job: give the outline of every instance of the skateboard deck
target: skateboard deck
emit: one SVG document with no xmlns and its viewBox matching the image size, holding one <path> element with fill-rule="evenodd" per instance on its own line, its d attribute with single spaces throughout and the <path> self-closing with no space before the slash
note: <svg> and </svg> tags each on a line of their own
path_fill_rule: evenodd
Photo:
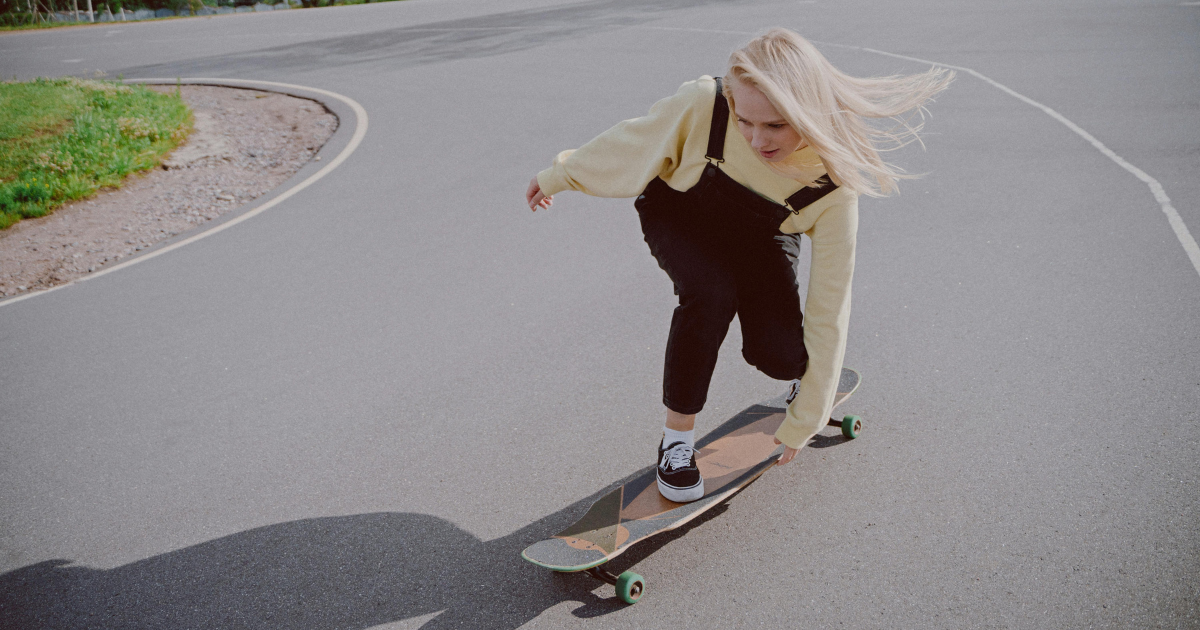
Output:
<svg viewBox="0 0 1200 630">
<path fill-rule="evenodd" d="M 727 499 L 760 476 L 775 463 L 783 449 L 772 438 L 786 416 L 781 397 L 776 405 L 761 403 L 748 408 L 697 441 L 697 465 L 705 481 L 705 495 L 697 501 L 681 504 L 663 498 L 657 488 L 655 466 L 597 500 L 579 521 L 549 539 L 531 545 L 522 552 L 522 557 L 531 563 L 560 572 L 590 571 L 597 578 L 615 584 L 616 576 L 592 570 L 611 560 L 639 542 L 660 533 L 678 528 Z M 862 378 L 855 370 L 843 368 L 833 408 L 846 401 L 856 390 Z M 855 416 L 848 416 L 842 422 L 830 419 L 832 424 L 841 424 L 846 437 L 856 437 L 862 421 Z"/>
</svg>

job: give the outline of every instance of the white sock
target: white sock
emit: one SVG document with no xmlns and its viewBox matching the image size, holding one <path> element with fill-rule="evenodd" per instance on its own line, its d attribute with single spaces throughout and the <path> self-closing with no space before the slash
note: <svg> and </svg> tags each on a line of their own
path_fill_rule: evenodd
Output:
<svg viewBox="0 0 1200 630">
<path fill-rule="evenodd" d="M 689 446 L 694 448 L 694 430 L 684 431 L 677 431 L 664 427 L 664 436 L 662 446 L 665 447 L 677 442 L 683 442 Z"/>
</svg>

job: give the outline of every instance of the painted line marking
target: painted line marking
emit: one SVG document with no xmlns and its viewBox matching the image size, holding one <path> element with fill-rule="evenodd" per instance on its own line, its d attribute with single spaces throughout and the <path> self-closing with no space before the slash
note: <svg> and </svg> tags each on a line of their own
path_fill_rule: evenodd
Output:
<svg viewBox="0 0 1200 630">
<path fill-rule="evenodd" d="M 757 34 L 756 32 L 710 29 L 683 27 L 651 26 L 639 26 L 635 28 L 646 30 L 657 30 L 672 31 L 706 33 L 731 34 L 742 36 L 752 36 Z"/>
<path fill-rule="evenodd" d="M 1146 184 L 1157 202 L 1198 275 L 1200 275 L 1200 246 L 1192 235 L 1160 183 L 1155 179 L 1117 154 L 1088 132 L 1053 109 L 1020 93 L 997 81 L 973 69 L 859 46 L 813 41 L 817 43 L 933 65 L 965 72 L 1030 105 L 1034 106 L 1061 123 L 1088 142 L 1108 158 Z M 643 26 L 634 28 L 745 35 L 756 36 L 757 32 L 658 26 Z M 1200 6 L 1200 1 L 1183 3 L 1188 6 Z"/>
<path fill-rule="evenodd" d="M 1192 235 L 1160 183 L 1155 179 L 1117 154 L 1085 130 L 1055 110 L 1016 91 L 970 68 L 937 62 L 863 47 L 859 49 L 867 52 L 934 65 L 966 72 L 990 84 L 1004 92 L 1020 100 L 1041 110 L 1073 131 L 1114 162 L 1146 184 L 1156 200 L 1196 271 L 1200 275 L 1200 246 Z M 855 48 L 850 46 L 841 45 L 842 47 Z"/>
<path fill-rule="evenodd" d="M 236 87 L 257 85 L 278 87 L 320 94 L 341 101 L 354 111 L 356 118 L 356 127 L 349 142 L 338 155 L 318 171 L 296 185 L 265 203 L 232 219 L 183 240 L 71 281 L 45 290 L 35 291 L 0 302 L 1 307 L 81 283 L 154 258 L 222 231 L 249 219 L 283 202 L 327 175 L 345 161 L 357 148 L 365 136 L 368 125 L 368 117 L 365 109 L 353 99 L 333 92 L 311 87 L 275 82 L 237 79 L 186 78 L 182 79 L 141 79 L 128 81 L 129 83 L 150 84 L 174 84 L 178 81 L 196 84 L 222 85 Z"/>
</svg>

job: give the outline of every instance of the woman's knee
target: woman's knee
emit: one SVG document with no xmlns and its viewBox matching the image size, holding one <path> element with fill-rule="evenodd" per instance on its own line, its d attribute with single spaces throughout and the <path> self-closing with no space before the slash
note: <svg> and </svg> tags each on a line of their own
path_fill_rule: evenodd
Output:
<svg viewBox="0 0 1200 630">
<path fill-rule="evenodd" d="M 768 376 L 778 380 L 791 380 L 801 378 L 806 371 L 808 356 L 802 341 L 789 343 L 779 340 L 775 343 L 763 344 L 753 346 L 747 345 L 743 347 L 743 356 L 747 363 L 755 367 Z"/>
</svg>

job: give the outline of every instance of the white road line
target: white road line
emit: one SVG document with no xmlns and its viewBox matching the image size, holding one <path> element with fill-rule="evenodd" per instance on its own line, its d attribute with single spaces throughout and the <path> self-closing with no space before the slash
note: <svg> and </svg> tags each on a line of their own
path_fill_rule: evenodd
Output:
<svg viewBox="0 0 1200 630">
<path fill-rule="evenodd" d="M 349 142 L 340 153 L 321 169 L 296 185 L 263 204 L 230 220 L 187 238 L 156 250 L 52 288 L 28 293 L 2 301 L 0 308 L 32 297 L 42 295 L 102 276 L 151 259 L 222 231 L 249 219 L 281 203 L 322 178 L 339 166 L 354 152 L 365 136 L 368 125 L 367 113 L 361 105 L 348 97 L 329 91 L 305 86 L 265 81 L 200 78 L 178 79 L 181 83 L 253 87 L 254 86 L 285 88 L 320 94 L 343 102 L 355 112 L 356 127 Z M 130 83 L 163 84 L 176 85 L 176 79 L 140 79 L 126 81 Z"/>
<path fill-rule="evenodd" d="M 674 31 L 704 33 L 731 34 L 742 36 L 750 36 L 759 34 L 755 32 L 712 29 L 681 27 L 651 26 L 650 25 L 634 27 L 645 30 L 655 30 Z"/>
<path fill-rule="evenodd" d="M 1160 183 L 1155 179 L 1117 154 L 1085 130 L 1055 110 L 1016 91 L 970 68 L 958 66 L 867 48 L 833 44 L 840 47 L 856 49 L 881 55 L 944 67 L 965 72 L 982 80 L 1018 99 L 1041 110 L 1064 125 L 1091 144 L 1104 155 L 1146 184 L 1159 204 L 1178 240 L 1188 256 L 1198 274 L 1200 274 L 1200 246 L 1192 235 Z"/>
<path fill-rule="evenodd" d="M 1160 183 L 1155 179 L 1114 152 L 1088 132 L 1053 109 L 1018 92 L 973 69 L 869 48 L 828 42 L 814 42 L 836 47 L 866 52 L 958 70 L 969 74 L 1032 106 L 1041 110 L 1087 141 L 1104 155 L 1146 184 L 1149 188 L 1197 273 L 1200 274 L 1200 248 Z M 756 36 L 757 32 L 676 27 L 644 26 L 635 28 L 744 35 Z M 1200 6 L 1200 1 L 1182 3 L 1188 6 Z"/>
</svg>

